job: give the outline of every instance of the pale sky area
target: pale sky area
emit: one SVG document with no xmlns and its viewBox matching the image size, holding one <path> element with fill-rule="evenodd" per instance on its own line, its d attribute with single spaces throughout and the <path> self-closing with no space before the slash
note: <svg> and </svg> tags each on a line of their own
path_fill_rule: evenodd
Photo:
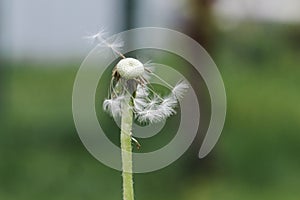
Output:
<svg viewBox="0 0 300 200">
<path fill-rule="evenodd" d="M 215 13 L 217 16 L 224 17 L 241 20 L 242 19 L 252 19 L 269 21 L 280 22 L 300 22 L 300 0 L 218 0 L 214 7 L 215 9 Z"/>
<path fill-rule="evenodd" d="M 117 32 L 121 30 L 120 26 L 120 18 L 119 0 L 68 0 L 28 0 L 24 1 L 20 0 L 0 0 L 2 13 L 1 28 L 1 44 L 2 48 L 6 48 L 15 57 L 29 56 L 42 57 L 61 57 L 85 54 L 90 47 L 88 41 L 84 40 L 83 37 L 91 34 L 97 32 L 100 28 L 104 28 L 113 32 Z"/>
<path fill-rule="evenodd" d="M 3 55 L 9 55 L 15 57 L 51 57 L 55 58 L 71 56 L 82 56 L 86 54 L 91 47 L 83 38 L 85 35 L 96 32 L 99 28 L 104 27 L 112 33 L 120 32 L 123 28 L 123 22 L 122 5 L 120 0 L 33 0 L 20 1 L 22 0 L 1 0 L 0 5 L 1 12 L 0 17 L 1 34 L 0 37 L 0 48 Z M 300 0 L 218 0 L 214 7 L 214 14 L 221 19 L 225 19 L 244 20 L 242 19 L 262 20 L 283 23 L 300 23 Z M 148 26 L 156 26 L 172 28 L 172 24 L 176 24 L 179 18 L 185 15 L 187 12 L 185 4 L 185 0 L 144 0 L 138 1 L 137 18 L 135 22 L 137 27 Z"/>
</svg>

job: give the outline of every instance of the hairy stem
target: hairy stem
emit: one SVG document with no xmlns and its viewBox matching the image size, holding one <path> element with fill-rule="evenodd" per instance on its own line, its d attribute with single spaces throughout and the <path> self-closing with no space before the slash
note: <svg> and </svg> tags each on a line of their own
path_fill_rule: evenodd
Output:
<svg viewBox="0 0 300 200">
<path fill-rule="evenodd" d="M 130 95 L 127 95 L 124 102 L 122 104 L 122 109 L 121 130 L 121 146 L 122 166 L 123 188 L 123 200 L 133 200 L 134 198 L 133 185 L 132 164 L 132 154 L 131 135 L 132 135 L 131 131 L 132 127 L 133 113 L 130 104 L 131 104 L 131 100 Z"/>
</svg>

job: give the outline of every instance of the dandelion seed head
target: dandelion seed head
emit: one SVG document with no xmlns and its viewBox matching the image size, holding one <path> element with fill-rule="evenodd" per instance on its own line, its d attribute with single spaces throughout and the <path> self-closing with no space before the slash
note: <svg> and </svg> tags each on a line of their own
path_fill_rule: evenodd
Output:
<svg viewBox="0 0 300 200">
<path fill-rule="evenodd" d="M 142 76 L 144 72 L 144 67 L 142 63 L 138 60 L 133 58 L 127 58 L 120 60 L 116 67 L 117 70 L 121 77 L 125 78 L 126 79 L 133 79 Z"/>
<path fill-rule="evenodd" d="M 132 58 L 126 58 L 120 51 L 124 44 L 123 40 L 119 36 L 106 38 L 104 29 L 95 34 L 84 38 L 99 42 L 98 45 L 110 48 L 113 52 L 122 59 L 117 64 L 112 74 L 113 74 L 111 81 L 109 94 L 111 98 L 104 100 L 103 105 L 104 110 L 114 117 L 122 117 L 122 107 L 124 106 L 124 102 L 128 104 L 132 110 L 136 119 L 140 122 L 147 122 L 154 123 L 162 121 L 176 113 L 175 109 L 189 87 L 189 85 L 185 82 L 180 82 L 174 87 L 161 78 L 153 72 L 154 70 L 155 64 L 150 62 L 142 62 L 138 59 Z M 155 77 L 168 86 L 171 90 L 171 94 L 166 97 L 161 97 L 150 85 L 150 81 L 151 76 Z"/>
</svg>

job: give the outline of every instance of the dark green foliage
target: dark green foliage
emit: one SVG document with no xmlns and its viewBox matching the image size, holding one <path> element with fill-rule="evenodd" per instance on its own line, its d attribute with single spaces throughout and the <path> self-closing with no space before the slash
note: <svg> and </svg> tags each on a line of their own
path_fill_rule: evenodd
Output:
<svg viewBox="0 0 300 200">
<path fill-rule="evenodd" d="M 222 74 L 227 92 L 228 104 L 227 118 L 224 131 L 214 151 L 206 159 L 197 160 L 198 145 L 189 149 L 185 155 L 169 167 L 153 173 L 135 175 L 135 183 L 136 199 L 189 199 L 193 200 L 204 199 L 279 199 L 297 199 L 300 195 L 298 188 L 300 184 L 300 161 L 299 157 L 300 147 L 300 111 L 299 104 L 300 100 L 299 37 L 299 28 L 292 26 L 283 26 L 248 24 L 239 27 L 231 32 L 219 33 L 213 57 Z M 77 134 L 72 120 L 71 101 L 73 82 L 80 62 L 71 64 L 62 64 L 54 67 L 40 66 L 46 64 L 19 63 L 10 70 L 10 77 L 2 80 L 6 114 L 1 113 L 0 128 L 0 199 L 10 200 L 53 199 L 102 199 L 117 200 L 122 198 L 121 183 L 121 173 L 110 169 L 93 158 L 84 147 Z M 108 125 L 113 122 L 108 115 L 100 112 L 102 105 L 101 99 L 105 98 L 106 93 L 97 92 L 96 106 L 101 124 L 106 124 L 109 138 L 117 144 L 119 139 L 118 128 Z M 141 142 L 143 151 L 159 148 L 172 139 L 172 132 L 167 132 Z M 110 76 L 102 82 L 109 83 Z M 169 120 L 176 122 L 176 116 Z"/>
</svg>

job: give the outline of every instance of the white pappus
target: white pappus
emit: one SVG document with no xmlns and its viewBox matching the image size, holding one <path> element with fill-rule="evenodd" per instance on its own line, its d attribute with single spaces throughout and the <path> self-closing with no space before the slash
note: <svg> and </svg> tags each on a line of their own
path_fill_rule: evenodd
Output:
<svg viewBox="0 0 300 200">
<path fill-rule="evenodd" d="M 176 113 L 175 109 L 178 105 L 180 99 L 182 99 L 189 86 L 185 81 L 179 81 L 174 87 L 164 81 L 161 77 L 154 73 L 150 64 L 148 63 L 143 63 L 134 58 L 126 58 L 120 51 L 121 46 L 122 48 L 123 43 L 120 39 L 116 39 L 110 42 L 104 37 L 104 31 L 98 32 L 100 33 L 87 37 L 96 41 L 100 44 L 110 48 L 117 55 L 122 58 L 117 64 L 112 72 L 112 76 L 108 98 L 103 101 L 103 109 L 109 113 L 114 117 L 120 117 L 122 114 L 122 103 L 126 95 L 131 97 L 131 107 L 136 120 L 142 123 L 147 122 L 154 123 L 162 121 Z M 164 97 L 160 95 L 154 90 L 149 81 L 152 75 L 167 85 L 170 90 L 170 94 Z"/>
</svg>

